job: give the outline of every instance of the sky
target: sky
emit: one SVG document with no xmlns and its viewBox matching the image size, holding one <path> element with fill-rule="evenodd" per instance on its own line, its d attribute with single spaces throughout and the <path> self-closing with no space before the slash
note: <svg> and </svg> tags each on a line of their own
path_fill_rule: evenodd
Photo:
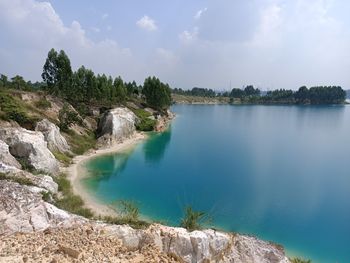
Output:
<svg viewBox="0 0 350 263">
<path fill-rule="evenodd" d="M 0 72 L 11 77 L 17 74 L 28 80 L 40 81 L 42 70 L 48 51 L 52 48 L 59 50 L 63 49 L 69 56 L 74 70 L 83 65 L 97 73 L 104 73 L 115 77 L 120 75 L 125 81 L 136 80 L 140 85 L 147 76 L 154 75 L 175 88 L 189 89 L 195 87 L 211 88 L 217 90 L 227 90 L 252 85 L 267 90 L 282 88 L 295 90 L 304 85 L 310 86 L 321 85 L 339 85 L 346 89 L 350 89 L 350 1 L 346 0 L 167 0 L 108 0 L 100 1 L 78 0 L 0 0 Z"/>
</svg>

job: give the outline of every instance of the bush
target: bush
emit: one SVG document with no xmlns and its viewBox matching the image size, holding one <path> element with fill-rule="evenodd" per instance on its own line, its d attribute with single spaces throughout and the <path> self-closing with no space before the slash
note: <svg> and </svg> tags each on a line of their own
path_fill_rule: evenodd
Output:
<svg viewBox="0 0 350 263">
<path fill-rule="evenodd" d="M 201 229 L 203 225 L 204 224 L 209 222 L 210 220 L 208 216 L 205 212 L 198 211 L 194 211 L 191 206 L 186 206 L 184 216 L 181 221 L 180 226 L 185 228 L 190 231 L 197 230 Z"/>
<path fill-rule="evenodd" d="M 157 121 L 149 118 L 153 115 L 152 114 L 142 109 L 134 109 L 133 111 L 138 118 L 139 118 L 139 122 L 136 125 L 136 129 L 140 131 L 153 131 Z"/>
<path fill-rule="evenodd" d="M 78 113 L 72 110 L 70 110 L 69 105 L 66 103 L 65 103 L 59 113 L 58 117 L 60 122 L 59 121 L 59 126 L 62 131 L 66 131 L 68 130 L 70 125 L 73 124 L 78 123 L 76 124 L 82 125 L 82 120 L 78 114 Z"/>
<path fill-rule="evenodd" d="M 51 102 L 49 101 L 45 98 L 41 98 L 41 99 L 35 102 L 35 106 L 41 109 L 45 109 L 44 110 L 52 107 Z"/>
</svg>

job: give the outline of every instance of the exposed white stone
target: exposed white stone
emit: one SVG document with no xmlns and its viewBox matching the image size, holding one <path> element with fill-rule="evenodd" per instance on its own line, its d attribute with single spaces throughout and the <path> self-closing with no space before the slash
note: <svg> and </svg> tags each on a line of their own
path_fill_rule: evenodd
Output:
<svg viewBox="0 0 350 263">
<path fill-rule="evenodd" d="M 119 107 L 111 110 L 104 114 L 100 121 L 98 125 L 98 137 L 99 135 L 98 143 L 106 145 L 111 144 L 122 141 L 123 139 L 131 137 L 134 133 L 136 129 L 135 128 L 135 124 L 138 119 L 134 113 L 130 110 L 126 108 Z"/>
<path fill-rule="evenodd" d="M 20 170 L 21 166 L 15 158 L 11 155 L 9 151 L 9 147 L 6 143 L 1 140 L 0 141 L 0 167 L 1 165 L 2 164 L 11 167 L 19 168 Z"/>
<path fill-rule="evenodd" d="M 10 234 L 17 232 L 28 232 L 44 230 L 49 227 L 66 226 L 72 226 L 73 224 L 87 222 L 87 220 L 81 217 L 69 214 L 62 210 L 57 208 L 50 204 L 43 201 L 41 197 L 41 194 L 36 192 L 33 187 L 23 185 L 5 180 L 0 180 L 0 236 Z"/>
<path fill-rule="evenodd" d="M 43 133 L 45 140 L 47 142 L 48 148 L 52 151 L 67 152 L 71 149 L 70 148 L 65 138 L 61 135 L 59 127 L 54 124 L 48 120 L 47 119 L 43 119 L 43 120 L 37 123 L 35 130 Z"/>
<path fill-rule="evenodd" d="M 44 172 L 56 174 L 59 170 L 59 167 L 57 161 L 54 156 L 47 147 L 47 143 L 44 139 L 44 135 L 40 132 L 35 131 L 31 131 L 21 128 L 5 128 L 0 130 L 0 139 L 4 141 L 9 147 L 10 154 L 16 157 L 25 159 L 34 169 L 44 171 Z"/>
</svg>

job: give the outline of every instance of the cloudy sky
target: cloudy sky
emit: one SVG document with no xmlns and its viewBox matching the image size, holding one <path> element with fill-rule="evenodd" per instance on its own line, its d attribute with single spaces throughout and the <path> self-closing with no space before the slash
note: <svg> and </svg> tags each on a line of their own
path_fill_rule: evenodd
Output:
<svg viewBox="0 0 350 263">
<path fill-rule="evenodd" d="M 248 84 L 252 84 L 263 89 L 285 88 L 296 89 L 302 85 L 339 85 L 350 89 L 350 1 L 346 0 L 167 0 L 124 0 L 89 1 L 85 0 L 0 0 L 0 72 L 9 76 L 19 74 L 30 80 L 41 80 L 42 65 L 50 48 L 64 49 L 69 56 L 74 70 L 83 64 L 97 73 L 105 73 L 114 76 L 121 75 L 126 81 L 135 80 L 140 84 L 147 75 L 156 75 L 173 87 L 187 89 L 196 86 L 224 90 L 230 87 L 241 87 Z"/>
</svg>

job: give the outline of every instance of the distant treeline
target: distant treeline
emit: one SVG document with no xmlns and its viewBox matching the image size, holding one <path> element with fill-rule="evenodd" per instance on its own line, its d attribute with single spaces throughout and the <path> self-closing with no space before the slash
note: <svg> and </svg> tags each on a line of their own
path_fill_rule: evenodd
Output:
<svg viewBox="0 0 350 263">
<path fill-rule="evenodd" d="M 48 55 L 44 65 L 42 74 L 43 82 L 37 82 L 35 83 L 27 82 L 20 76 L 14 76 L 10 81 L 6 75 L 0 75 L 0 88 L 5 87 L 23 90 L 44 90 L 53 95 L 63 98 L 75 106 L 86 106 L 92 104 L 110 106 L 116 104 L 123 104 L 129 99 L 145 100 L 148 106 L 161 111 L 167 109 L 171 103 L 171 90 L 168 84 L 163 83 L 157 77 L 147 77 L 142 85 L 137 85 L 135 81 L 131 82 L 124 82 L 121 77 L 112 78 L 111 76 L 96 74 L 91 70 L 81 66 L 77 71 L 73 72 L 69 58 L 63 50 L 58 52 L 52 48 L 48 53 Z"/>
<path fill-rule="evenodd" d="M 172 92 L 176 94 L 207 97 L 230 97 L 230 101 L 233 103 L 246 103 L 269 104 L 337 104 L 344 103 L 346 96 L 346 92 L 339 86 L 320 86 L 308 88 L 305 86 L 300 87 L 297 91 L 283 89 L 279 89 L 262 93 L 259 89 L 250 85 L 242 89 L 234 88 L 229 92 L 216 92 L 212 89 L 198 88 L 194 88 L 191 90 L 173 89 Z"/>
<path fill-rule="evenodd" d="M 176 88 L 172 90 L 172 93 L 177 94 L 191 96 L 209 97 L 215 97 L 218 95 L 214 90 L 210 89 L 194 87 L 190 90 L 184 90 L 180 88 Z"/>
</svg>

